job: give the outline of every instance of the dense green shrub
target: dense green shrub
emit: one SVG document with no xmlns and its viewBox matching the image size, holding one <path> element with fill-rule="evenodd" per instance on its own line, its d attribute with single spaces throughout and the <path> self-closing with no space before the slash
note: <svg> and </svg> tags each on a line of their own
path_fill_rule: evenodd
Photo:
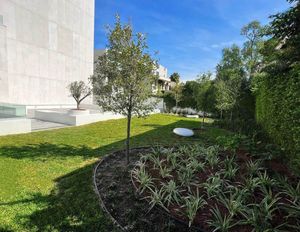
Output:
<svg viewBox="0 0 300 232">
<path fill-rule="evenodd" d="M 257 121 L 269 135 L 271 139 L 290 153 L 300 158 L 300 67 L 295 67 L 289 72 L 271 76 L 269 74 L 257 76 L 255 81 L 259 82 L 256 94 L 256 117 Z"/>
<path fill-rule="evenodd" d="M 166 109 L 167 112 L 170 112 L 171 110 L 176 104 L 174 97 L 171 91 L 168 91 L 164 92 L 162 96 Z"/>
</svg>

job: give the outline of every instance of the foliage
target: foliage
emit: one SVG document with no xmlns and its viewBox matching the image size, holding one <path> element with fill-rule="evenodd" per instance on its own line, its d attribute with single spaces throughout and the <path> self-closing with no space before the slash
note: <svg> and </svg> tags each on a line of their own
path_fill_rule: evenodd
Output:
<svg viewBox="0 0 300 232">
<path fill-rule="evenodd" d="M 174 72 L 174 73 L 170 75 L 170 79 L 172 82 L 179 83 L 180 81 L 180 75 L 176 72 Z"/>
<path fill-rule="evenodd" d="M 267 30 L 267 27 L 262 27 L 259 21 L 253 21 L 241 28 L 241 34 L 245 36 L 247 39 L 243 46 L 242 53 L 245 66 L 247 73 L 248 78 L 252 78 L 254 74 L 258 72 L 263 58 L 261 52 L 261 48 L 262 50 L 264 40 L 263 38 Z"/>
<path fill-rule="evenodd" d="M 201 110 L 203 113 L 203 125 L 204 123 L 204 118 L 207 112 L 214 112 L 215 98 L 214 92 L 215 93 L 214 83 L 211 79 L 213 75 L 210 72 L 200 75 L 198 81 L 197 79 L 198 84 L 195 95 L 196 106 L 197 110 Z"/>
<path fill-rule="evenodd" d="M 86 98 L 91 95 L 92 91 L 90 87 L 86 85 L 83 81 L 75 81 L 71 83 L 70 83 L 68 87 L 69 91 L 70 91 L 71 95 L 75 100 L 77 104 L 77 108 L 79 111 L 80 107 L 80 103 Z"/>
<path fill-rule="evenodd" d="M 183 87 L 182 94 L 183 95 L 182 98 L 181 102 L 179 104 L 180 107 L 189 107 L 195 109 L 197 108 L 197 100 L 196 102 L 198 90 L 199 84 L 197 81 L 186 81 Z M 175 107 L 175 104 L 174 105 Z"/>
<path fill-rule="evenodd" d="M 165 91 L 162 96 L 164 103 L 166 107 L 167 112 L 170 112 L 171 110 L 176 104 L 173 93 L 170 91 Z"/>
<path fill-rule="evenodd" d="M 172 86 L 172 92 L 175 102 L 175 106 L 178 107 L 179 102 L 182 100 L 183 94 L 182 95 L 183 87 L 184 85 L 181 83 L 177 82 L 173 88 Z"/>
<path fill-rule="evenodd" d="M 189 220 L 189 226 L 190 228 L 193 221 L 196 216 L 198 210 L 204 207 L 207 203 L 204 199 L 203 196 L 199 196 L 199 191 L 197 188 L 197 192 L 196 196 L 192 195 L 189 196 L 185 198 L 185 201 L 186 213 Z"/>
<path fill-rule="evenodd" d="M 154 72 L 157 66 L 157 62 L 153 60 L 147 51 L 148 48 L 145 36 L 140 33 L 134 34 L 130 24 L 122 26 L 119 16 L 116 16 L 116 22 L 113 28 L 109 28 L 108 38 L 109 44 L 107 49 L 104 55 L 99 57 L 96 66 L 95 75 L 91 78 L 95 95 L 98 103 L 105 111 L 112 111 L 123 115 L 127 117 L 127 136 L 126 149 L 127 163 L 129 163 L 129 147 L 130 137 L 131 119 L 133 115 L 142 116 L 148 115 L 154 108 L 155 104 L 148 101 L 152 94 L 152 85 L 157 78 Z"/>
<path fill-rule="evenodd" d="M 235 224 L 232 220 L 232 216 L 230 215 L 224 215 L 222 214 L 217 206 L 216 206 L 210 210 L 213 216 L 213 219 L 209 220 L 208 223 L 214 230 L 212 231 L 215 231 L 228 232 L 230 228 L 231 228 L 236 225 Z"/>
<path fill-rule="evenodd" d="M 148 157 L 145 167 L 150 176 L 155 176 L 155 183 L 144 191 L 138 188 L 139 193 L 146 195 L 149 202 L 149 210 L 156 205 L 163 208 L 174 217 L 185 216 L 187 224 L 191 227 L 193 223 L 199 223 L 199 219 L 204 217 L 208 218 L 201 225 L 209 228 L 213 231 L 238 231 L 246 228 L 246 231 L 278 231 L 282 230 L 297 231 L 298 219 L 300 212 L 297 208 L 300 204 L 300 181 L 297 185 L 293 179 L 287 179 L 280 175 L 275 179 L 272 175 L 272 171 L 265 166 L 266 161 L 249 157 L 247 163 L 240 162 L 248 156 L 235 150 L 238 146 L 244 143 L 245 136 L 236 135 L 224 143 L 225 137 L 218 137 L 223 145 L 222 149 L 218 146 L 207 146 L 199 144 L 174 146 L 169 148 L 158 147 L 144 157 Z M 168 174 L 157 170 L 159 164 L 164 166 Z M 143 172 L 144 166 L 135 166 Z M 137 173 L 133 170 L 132 175 L 135 180 Z M 206 214 L 209 209 L 210 214 Z"/>
<path fill-rule="evenodd" d="M 234 108 L 237 112 L 240 106 L 241 106 L 239 101 L 241 94 L 242 86 L 246 79 L 245 71 L 244 69 L 242 56 L 240 48 L 236 45 L 231 46 L 233 47 L 223 49 L 222 58 L 220 62 L 217 66 L 216 89 L 216 107 L 221 113 L 221 118 L 224 111 L 225 112 L 230 112 L 230 120 L 232 120 Z"/>
<path fill-rule="evenodd" d="M 267 41 L 263 50 L 264 60 L 264 67 L 261 73 L 255 77 L 254 83 L 256 98 L 256 117 L 257 121 L 275 143 L 281 146 L 287 153 L 291 154 L 290 159 L 294 160 L 299 157 L 300 151 L 300 130 L 299 123 L 300 113 L 299 108 L 300 90 L 300 67 L 299 63 L 300 57 L 300 29 L 299 31 L 300 23 L 299 21 L 300 7 L 299 1 L 295 1 L 295 3 L 288 11 L 274 15 L 271 23 L 269 33 L 273 37 Z"/>
</svg>

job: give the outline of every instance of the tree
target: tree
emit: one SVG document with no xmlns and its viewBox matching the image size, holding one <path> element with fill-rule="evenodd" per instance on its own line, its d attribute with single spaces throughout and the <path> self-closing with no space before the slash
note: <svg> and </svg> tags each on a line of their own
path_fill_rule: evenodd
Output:
<svg viewBox="0 0 300 232">
<path fill-rule="evenodd" d="M 180 76 L 177 72 L 173 72 L 175 73 L 171 74 L 170 79 L 172 82 L 179 83 L 180 81 Z"/>
<path fill-rule="evenodd" d="M 182 98 L 180 103 L 178 104 L 182 107 L 189 107 L 195 109 L 196 109 L 197 102 L 196 101 L 196 96 L 198 89 L 199 83 L 196 81 L 186 81 L 183 87 L 182 94 Z"/>
<path fill-rule="evenodd" d="M 215 101 L 214 97 L 213 82 L 211 79 L 212 75 L 213 74 L 209 72 L 201 75 L 197 81 L 198 82 L 198 86 L 197 91 L 195 95 L 195 99 L 197 104 L 197 109 L 202 111 L 202 127 L 204 127 L 204 121 L 206 113 L 210 111 L 211 112 L 213 111 L 214 101 Z"/>
<path fill-rule="evenodd" d="M 270 27 L 269 34 L 279 41 L 279 47 L 282 52 L 281 56 L 279 58 L 281 67 L 285 72 L 284 68 L 288 70 L 292 68 L 294 63 L 299 63 L 300 57 L 300 0 L 287 0 L 291 3 L 294 3 L 294 5 L 284 12 L 271 16 L 272 20 Z"/>
<path fill-rule="evenodd" d="M 216 108 L 220 110 L 222 115 L 224 111 L 230 111 L 230 119 L 232 120 L 233 109 L 239 110 L 240 102 L 241 91 L 242 83 L 246 81 L 246 78 L 244 68 L 243 61 L 240 49 L 237 45 L 233 45 L 232 47 L 223 49 L 222 58 L 220 62 L 217 66 L 216 89 L 217 89 Z"/>
<path fill-rule="evenodd" d="M 183 88 L 183 84 L 178 82 L 177 82 L 173 88 L 172 87 L 172 91 L 175 101 L 175 106 L 178 107 L 178 103 L 182 100 L 183 94 L 182 95 Z"/>
<path fill-rule="evenodd" d="M 262 27 L 259 21 L 253 21 L 241 28 L 241 35 L 244 35 L 247 39 L 243 46 L 242 53 L 243 58 L 245 65 L 245 69 L 247 73 L 248 78 L 250 78 L 256 73 L 259 71 L 259 67 L 261 62 L 262 62 L 262 55 L 260 52 L 263 46 L 264 41 L 263 38 L 267 30 L 267 27 Z"/>
<path fill-rule="evenodd" d="M 232 121 L 233 111 L 233 110 L 237 103 L 240 94 L 241 82 L 237 79 L 239 78 L 233 78 L 227 81 L 221 80 L 217 82 L 216 87 L 216 108 L 220 110 L 221 112 L 221 119 L 222 117 L 223 112 L 230 111 L 230 121 Z"/>
<path fill-rule="evenodd" d="M 86 85 L 83 81 L 75 81 L 71 83 L 68 86 L 69 92 L 70 90 L 71 95 L 75 100 L 77 104 L 77 110 L 81 109 L 80 108 L 80 103 L 86 98 L 91 95 L 92 91 L 90 87 Z"/>
<path fill-rule="evenodd" d="M 148 115 L 153 110 L 156 102 L 148 101 L 152 94 L 152 85 L 156 79 L 155 71 L 157 67 L 157 62 L 153 60 L 147 50 L 148 46 L 144 35 L 140 33 L 134 34 L 130 24 L 122 25 L 119 16 L 116 16 L 116 22 L 113 28 L 109 28 L 108 38 L 109 44 L 106 53 L 98 59 L 96 66 L 95 74 L 92 78 L 92 82 L 94 87 L 94 92 L 99 106 L 106 110 L 121 114 L 127 117 L 127 128 L 126 153 L 127 165 L 129 162 L 130 135 L 131 127 L 131 120 L 133 115 L 140 117 Z"/>
</svg>

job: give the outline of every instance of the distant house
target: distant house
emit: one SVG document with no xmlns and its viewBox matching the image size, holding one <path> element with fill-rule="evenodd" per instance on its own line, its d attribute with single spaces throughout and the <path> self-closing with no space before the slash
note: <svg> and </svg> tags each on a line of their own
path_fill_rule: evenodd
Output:
<svg viewBox="0 0 300 232">
<path fill-rule="evenodd" d="M 171 88 L 171 81 L 167 74 L 167 68 L 161 65 L 160 64 L 157 70 L 156 71 L 157 76 L 158 74 L 158 78 L 154 86 L 153 87 L 153 92 L 159 93 L 160 92 L 169 91 Z"/>
<path fill-rule="evenodd" d="M 157 73 L 158 78 L 156 82 L 153 86 L 152 88 L 154 93 L 164 92 L 165 91 L 169 91 L 171 88 L 171 81 L 167 74 L 167 68 L 161 65 L 160 64 L 155 72 L 156 75 Z M 94 69 L 95 71 L 97 61 L 99 56 L 101 56 L 105 53 L 105 49 L 96 49 L 94 52 Z"/>
</svg>

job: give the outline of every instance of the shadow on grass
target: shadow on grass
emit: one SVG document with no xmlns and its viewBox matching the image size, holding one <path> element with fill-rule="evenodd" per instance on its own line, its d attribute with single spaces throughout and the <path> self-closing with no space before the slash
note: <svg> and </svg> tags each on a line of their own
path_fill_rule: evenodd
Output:
<svg viewBox="0 0 300 232">
<path fill-rule="evenodd" d="M 39 205 L 40 204 L 46 205 L 43 209 L 35 211 L 29 216 L 23 216 L 26 222 L 24 227 L 30 231 L 114 231 L 114 228 L 110 221 L 100 208 L 98 198 L 94 192 L 92 180 L 92 174 L 95 163 L 83 167 L 58 178 L 55 180 L 56 184 L 49 195 L 44 196 L 38 193 L 23 201 L 9 202 L 2 203 L 2 205 L 11 205 L 29 202 Z M 84 145 L 76 147 L 64 144 L 60 145 L 46 143 L 40 144 L 34 144 L 21 147 L 8 146 L 4 147 L 0 147 L 0 155 L 18 159 L 46 160 L 53 157 L 60 158 L 74 156 L 82 156 L 86 158 L 100 157 L 104 154 L 124 147 L 124 139 L 110 144 L 93 149 Z M 191 138 L 184 138 L 176 136 L 171 132 L 174 127 L 183 127 L 192 128 L 197 126 L 199 122 L 186 120 L 182 120 L 175 123 L 160 127 L 133 137 L 131 138 L 132 147 L 160 143 L 169 144 L 191 142 L 200 142 L 205 138 L 205 134 L 197 134 Z"/>
</svg>

